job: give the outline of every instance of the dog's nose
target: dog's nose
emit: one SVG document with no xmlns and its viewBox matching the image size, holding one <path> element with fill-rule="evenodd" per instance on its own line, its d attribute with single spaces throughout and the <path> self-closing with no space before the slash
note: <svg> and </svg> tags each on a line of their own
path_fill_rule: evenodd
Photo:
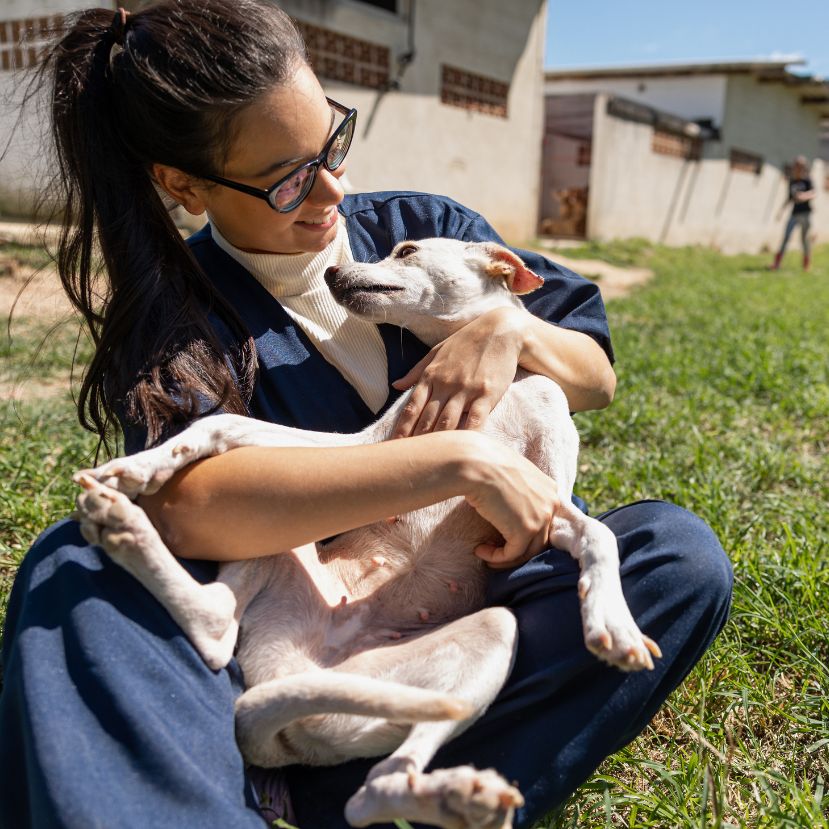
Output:
<svg viewBox="0 0 829 829">
<path fill-rule="evenodd" d="M 339 272 L 339 267 L 335 266 L 329 266 L 324 273 L 324 277 L 326 284 L 330 287 L 333 280 L 335 280 Z"/>
</svg>

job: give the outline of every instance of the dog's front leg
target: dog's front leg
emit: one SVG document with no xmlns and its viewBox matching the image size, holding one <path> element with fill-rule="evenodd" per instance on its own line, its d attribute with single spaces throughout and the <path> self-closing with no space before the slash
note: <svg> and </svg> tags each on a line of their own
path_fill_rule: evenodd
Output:
<svg viewBox="0 0 829 829">
<path fill-rule="evenodd" d="M 273 447 L 330 446 L 355 444 L 368 441 L 361 434 L 343 434 L 316 432 L 288 427 L 238 415 L 223 414 L 206 417 L 196 421 L 185 430 L 156 447 L 125 457 L 114 459 L 93 469 L 83 470 L 75 475 L 75 480 L 84 475 L 122 493 L 133 499 L 142 494 L 153 494 L 179 470 L 199 459 L 215 456 L 236 448 L 250 446 Z"/>
<path fill-rule="evenodd" d="M 654 667 L 652 657 L 662 657 L 658 645 L 640 631 L 630 611 L 622 590 L 617 540 L 611 531 L 597 520 L 585 515 L 570 503 L 562 502 L 554 518 L 549 542 L 556 547 L 568 551 L 579 564 L 581 573 L 578 585 L 586 647 L 600 659 L 625 671 L 632 671 Z"/>
</svg>

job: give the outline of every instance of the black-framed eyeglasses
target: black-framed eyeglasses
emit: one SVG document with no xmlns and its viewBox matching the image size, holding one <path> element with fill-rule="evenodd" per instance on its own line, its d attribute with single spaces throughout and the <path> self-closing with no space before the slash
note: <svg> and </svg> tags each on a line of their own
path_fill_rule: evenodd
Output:
<svg viewBox="0 0 829 829">
<path fill-rule="evenodd" d="M 276 211 L 282 213 L 291 212 L 303 202 L 310 192 L 315 181 L 318 169 L 322 164 L 330 172 L 335 171 L 343 162 L 351 145 L 355 129 L 357 112 L 355 108 L 350 109 L 327 97 L 328 103 L 333 110 L 345 115 L 344 120 L 331 136 L 318 156 L 295 169 L 266 189 L 258 188 L 218 176 L 204 174 L 200 177 L 247 194 L 263 199 Z"/>
</svg>

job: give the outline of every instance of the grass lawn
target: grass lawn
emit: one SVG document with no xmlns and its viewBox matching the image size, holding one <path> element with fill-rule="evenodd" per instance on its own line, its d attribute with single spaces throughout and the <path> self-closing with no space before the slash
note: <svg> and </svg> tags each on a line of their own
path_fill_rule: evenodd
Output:
<svg viewBox="0 0 829 829">
<path fill-rule="evenodd" d="M 797 254 L 776 274 L 763 269 L 769 257 L 726 257 L 707 250 L 654 248 L 634 242 L 588 246 L 565 254 L 652 267 L 655 279 L 628 297 L 608 303 L 619 377 L 616 403 L 607 411 L 577 416 L 583 443 L 578 491 L 596 512 L 643 497 L 670 499 L 697 512 L 716 530 L 735 566 L 736 584 L 732 617 L 722 636 L 647 730 L 625 750 L 609 759 L 560 811 L 539 825 L 545 829 L 569 827 L 829 827 L 829 470 L 824 456 L 829 442 L 829 247 L 817 250 L 809 276 L 796 269 Z M 3 609 L 14 569 L 38 531 L 70 511 L 75 488 L 68 482 L 72 471 L 88 463 L 96 441 L 77 426 L 69 394 L 28 401 L 0 403 L 0 605 Z M 0 350 L 0 379 L 20 373 L 43 333 L 39 322 L 20 318 Z M 70 326 L 60 327 L 31 370 L 41 376 L 62 373 L 75 341 Z"/>
</svg>

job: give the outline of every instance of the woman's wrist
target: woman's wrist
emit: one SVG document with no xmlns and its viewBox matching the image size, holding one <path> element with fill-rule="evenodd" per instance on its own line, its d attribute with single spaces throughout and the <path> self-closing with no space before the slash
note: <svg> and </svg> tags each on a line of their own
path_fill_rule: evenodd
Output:
<svg viewBox="0 0 829 829">
<path fill-rule="evenodd" d="M 491 477 L 488 473 L 497 461 L 495 455 L 502 447 L 486 435 L 476 431 L 459 430 L 443 433 L 453 441 L 449 465 L 454 484 L 457 488 L 457 494 L 466 497 L 476 494 L 482 485 Z"/>
<path fill-rule="evenodd" d="M 517 364 L 521 364 L 521 360 L 528 348 L 531 325 L 537 319 L 523 309 L 515 307 L 504 307 L 491 312 L 494 316 L 494 324 L 493 335 L 501 338 L 502 342 L 514 351 Z"/>
</svg>

